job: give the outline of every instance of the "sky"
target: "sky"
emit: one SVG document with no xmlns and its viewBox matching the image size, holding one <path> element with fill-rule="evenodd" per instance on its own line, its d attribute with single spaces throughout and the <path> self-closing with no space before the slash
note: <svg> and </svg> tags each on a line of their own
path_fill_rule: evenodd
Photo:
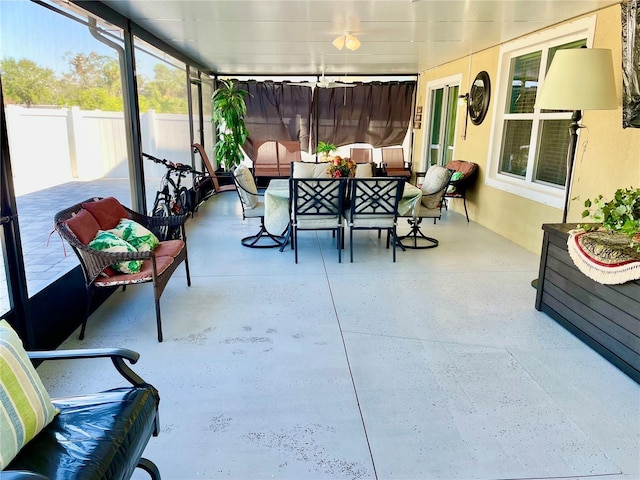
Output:
<svg viewBox="0 0 640 480">
<path fill-rule="evenodd" d="M 0 59 L 10 57 L 15 59 L 28 58 L 40 66 L 54 70 L 59 75 L 69 70 L 68 61 L 64 59 L 64 53 L 86 53 L 94 52 L 117 59 L 117 53 L 111 48 L 101 43 L 91 36 L 87 27 L 49 10 L 28 0 L 0 0 Z M 148 77 L 153 77 L 153 65 L 158 61 L 152 61 L 146 55 L 137 57 L 137 71 Z"/>
</svg>

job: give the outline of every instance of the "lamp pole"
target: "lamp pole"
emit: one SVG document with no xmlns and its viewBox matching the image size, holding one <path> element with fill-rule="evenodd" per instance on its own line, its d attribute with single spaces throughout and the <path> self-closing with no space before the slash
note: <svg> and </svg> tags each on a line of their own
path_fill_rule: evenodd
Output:
<svg viewBox="0 0 640 480">
<path fill-rule="evenodd" d="M 581 110 L 574 110 L 571 118 L 572 122 L 569 128 L 570 132 L 570 140 L 567 158 L 567 167 L 564 205 L 562 223 L 566 223 L 570 198 L 573 169 L 577 147 L 578 133 L 578 129 L 582 127 L 579 123 L 582 117 L 582 113 Z"/>
</svg>

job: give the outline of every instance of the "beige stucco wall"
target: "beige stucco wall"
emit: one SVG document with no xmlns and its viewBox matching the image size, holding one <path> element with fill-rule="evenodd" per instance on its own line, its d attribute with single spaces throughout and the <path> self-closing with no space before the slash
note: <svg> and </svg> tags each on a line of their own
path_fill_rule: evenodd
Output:
<svg viewBox="0 0 640 480">
<path fill-rule="evenodd" d="M 581 123 L 588 128 L 581 129 L 571 198 L 579 197 L 570 203 L 568 222 L 580 222 L 584 198 L 593 197 L 601 193 L 608 198 L 612 196 L 616 189 L 626 187 L 640 187 L 640 129 L 622 129 L 621 93 L 622 89 L 621 68 L 621 33 L 620 6 L 616 5 L 597 12 L 594 48 L 608 48 L 612 50 L 619 102 L 619 109 L 609 111 L 586 111 Z M 475 186 L 468 194 L 468 207 L 471 220 L 477 222 L 533 252 L 540 253 L 542 241 L 542 223 L 560 223 L 563 211 L 486 185 L 485 178 L 487 168 L 492 119 L 493 102 L 497 96 L 494 90 L 491 96 L 492 104 L 483 123 L 478 126 L 468 123 L 466 139 L 462 139 L 465 117 L 463 107 L 458 110 L 457 126 L 454 158 L 476 162 L 480 167 L 480 174 Z M 472 55 L 469 67 L 469 56 L 421 73 L 419 77 L 417 99 L 423 99 L 423 108 L 428 110 L 426 88 L 427 82 L 462 73 L 461 93 L 468 91 L 469 84 L 478 72 L 486 70 L 489 74 L 495 91 L 499 57 L 499 46 Z M 413 152 L 421 152 L 424 131 L 429 125 L 425 122 L 422 129 L 415 132 Z M 461 199 L 449 203 L 454 210 L 464 213 Z"/>
</svg>

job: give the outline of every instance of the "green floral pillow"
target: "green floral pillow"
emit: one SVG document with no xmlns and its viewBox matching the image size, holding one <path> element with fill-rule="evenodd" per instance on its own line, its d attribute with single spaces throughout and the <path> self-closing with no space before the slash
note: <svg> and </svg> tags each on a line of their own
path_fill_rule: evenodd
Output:
<svg viewBox="0 0 640 480">
<path fill-rule="evenodd" d="M 463 178 L 464 174 L 461 172 L 454 172 L 451 177 L 450 181 L 452 182 L 457 181 Z M 447 193 L 454 193 L 456 190 L 456 186 L 454 185 L 450 185 L 447 189 Z"/>
<path fill-rule="evenodd" d="M 95 238 L 89 243 L 89 247 L 100 251 L 113 252 L 135 252 L 137 251 L 133 246 L 116 235 L 108 231 L 99 230 Z M 127 260 L 112 265 L 113 268 L 119 272 L 128 274 L 131 273 L 137 273 L 141 270 L 142 264 L 142 260 Z"/>
<path fill-rule="evenodd" d="M 153 251 L 160 243 L 158 238 L 149 230 L 133 220 L 126 218 L 122 218 L 114 229 L 107 230 L 127 242 L 138 251 Z"/>
</svg>

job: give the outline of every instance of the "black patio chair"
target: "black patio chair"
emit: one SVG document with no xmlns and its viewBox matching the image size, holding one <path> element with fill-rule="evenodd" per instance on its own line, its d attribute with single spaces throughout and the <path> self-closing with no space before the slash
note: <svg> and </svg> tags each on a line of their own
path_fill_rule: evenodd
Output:
<svg viewBox="0 0 640 480">
<path fill-rule="evenodd" d="M 290 178 L 292 219 L 291 226 L 291 237 L 295 253 L 295 262 L 298 263 L 298 232 L 302 230 L 329 230 L 335 233 L 337 245 L 339 262 L 341 262 L 341 250 L 343 246 L 343 201 L 345 194 L 346 179 L 338 178 Z"/>
<path fill-rule="evenodd" d="M 387 237 L 386 248 L 389 248 L 390 242 L 393 246 L 393 261 L 396 261 L 397 228 L 398 205 L 403 193 L 405 183 L 405 179 L 401 177 L 374 177 L 372 178 L 356 178 L 350 179 L 350 207 L 346 216 L 350 234 L 350 259 L 353 263 L 353 234 L 354 230 L 382 230 L 387 230 Z"/>
</svg>

